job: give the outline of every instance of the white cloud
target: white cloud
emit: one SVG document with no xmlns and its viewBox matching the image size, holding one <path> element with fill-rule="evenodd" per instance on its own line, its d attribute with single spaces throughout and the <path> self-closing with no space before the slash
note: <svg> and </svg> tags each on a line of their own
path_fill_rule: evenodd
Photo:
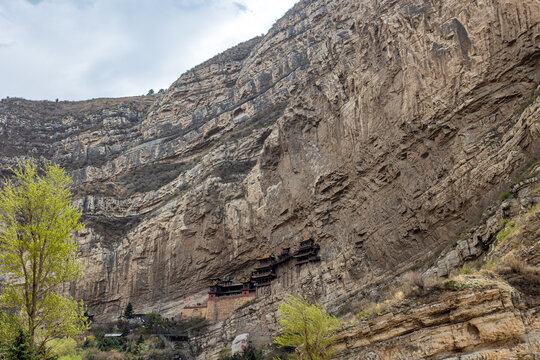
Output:
<svg viewBox="0 0 540 360">
<path fill-rule="evenodd" d="M 276 19 L 292 6 L 297 0 L 276 0 L 269 2 L 258 0 L 87 0 L 0 0 L 0 93 L 0 97 L 17 96 L 34 99 L 83 99 L 105 96 L 113 97 L 144 94 L 150 88 L 166 88 L 186 70 L 216 54 L 236 44 L 266 32 Z"/>
</svg>

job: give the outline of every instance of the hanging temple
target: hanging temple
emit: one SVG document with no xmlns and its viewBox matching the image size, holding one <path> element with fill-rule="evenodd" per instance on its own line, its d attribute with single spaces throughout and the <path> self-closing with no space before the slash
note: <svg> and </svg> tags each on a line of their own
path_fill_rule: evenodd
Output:
<svg viewBox="0 0 540 360">
<path fill-rule="evenodd" d="M 321 260 L 318 254 L 320 247 L 312 238 L 308 237 L 300 241 L 297 250 L 292 253 L 290 248 L 284 248 L 276 258 L 272 253 L 256 258 L 257 263 L 251 273 L 236 283 L 231 279 L 225 280 L 218 278 L 211 279 L 210 288 L 208 294 L 208 301 L 206 306 L 185 306 L 182 312 L 182 318 L 190 318 L 201 317 L 211 321 L 221 321 L 227 319 L 233 311 L 255 298 L 269 293 L 269 287 L 277 280 L 281 280 L 286 286 L 292 275 L 292 269 L 300 267 L 305 264 Z"/>
</svg>

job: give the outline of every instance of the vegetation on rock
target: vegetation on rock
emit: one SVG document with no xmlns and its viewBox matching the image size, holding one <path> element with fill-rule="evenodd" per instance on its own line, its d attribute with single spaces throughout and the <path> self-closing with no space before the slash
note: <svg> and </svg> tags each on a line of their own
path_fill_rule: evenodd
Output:
<svg viewBox="0 0 540 360">
<path fill-rule="evenodd" d="M 335 335 L 340 327 L 340 321 L 335 317 L 330 315 L 323 309 L 320 306 L 309 304 L 305 298 L 289 295 L 284 303 L 281 304 L 278 310 L 281 316 L 279 320 L 281 327 L 281 334 L 275 339 L 275 343 L 282 346 L 291 346 L 296 349 L 295 358 L 299 360 L 319 360 L 330 359 L 332 355 L 331 347 L 335 340 Z"/>
</svg>

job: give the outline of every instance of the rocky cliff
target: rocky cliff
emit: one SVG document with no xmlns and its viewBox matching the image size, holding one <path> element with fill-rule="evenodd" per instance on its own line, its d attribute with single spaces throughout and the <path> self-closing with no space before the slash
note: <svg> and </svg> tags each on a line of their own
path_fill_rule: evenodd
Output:
<svg viewBox="0 0 540 360">
<path fill-rule="evenodd" d="M 100 315 L 116 314 L 130 301 L 138 312 L 156 311 L 171 315 L 178 314 L 181 299 L 206 290 L 208 279 L 217 276 L 240 276 L 252 266 L 255 256 L 294 244 L 301 236 L 312 235 L 321 245 L 322 264 L 307 270 L 312 281 L 305 289 L 334 309 L 350 300 L 351 295 L 413 267 L 432 263 L 461 230 L 480 219 L 482 211 L 540 151 L 540 122 L 540 4 L 535 0 L 483 0 L 467 1 L 405 0 L 383 1 L 303 0 L 290 10 L 266 35 L 243 43 L 183 74 L 163 95 L 118 99 L 99 99 L 83 102 L 32 102 L 20 99 L 3 99 L 0 104 L 0 162 L 4 172 L 18 158 L 31 155 L 52 160 L 68 168 L 74 179 L 78 205 L 83 209 L 86 228 L 79 235 L 87 268 L 85 278 L 68 289 L 76 296 L 84 298 L 92 311 Z M 479 238 L 478 247 L 489 240 Z"/>
<path fill-rule="evenodd" d="M 264 296 L 258 297 L 233 312 L 227 320 L 208 327 L 202 335 L 192 338 L 190 344 L 198 359 L 217 359 L 219 350 L 230 346 L 236 334 L 248 332 L 255 347 L 267 347 L 279 330 L 277 308 L 287 293 L 315 294 L 322 288 L 326 308 L 341 319 L 342 327 L 337 337 L 334 359 L 396 360 L 401 359 L 465 359 L 470 360 L 493 359 L 536 359 L 540 349 L 540 161 L 536 161 L 520 174 L 521 179 L 512 187 L 514 193 L 505 193 L 484 210 L 478 222 L 465 228 L 449 243 L 438 258 L 412 265 L 409 270 L 392 277 L 388 276 L 364 286 L 352 285 L 346 289 L 345 301 L 326 301 L 332 298 L 325 289 L 334 287 L 341 280 L 343 264 L 335 263 L 320 267 L 314 265 L 294 271 L 290 284 L 282 279 L 274 281 Z"/>
</svg>

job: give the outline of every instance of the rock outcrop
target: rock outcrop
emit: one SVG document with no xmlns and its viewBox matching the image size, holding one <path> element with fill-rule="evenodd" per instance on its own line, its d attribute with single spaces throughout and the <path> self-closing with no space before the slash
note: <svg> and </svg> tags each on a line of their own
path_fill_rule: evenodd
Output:
<svg viewBox="0 0 540 360">
<path fill-rule="evenodd" d="M 74 179 L 77 199 L 87 225 L 79 237 L 87 266 L 85 279 L 69 287 L 72 294 L 83 299 L 98 316 L 116 315 L 130 301 L 138 313 L 154 311 L 173 316 L 179 312 L 182 298 L 205 290 L 211 277 L 241 275 L 257 255 L 294 244 L 301 236 L 312 235 L 321 245 L 322 264 L 311 269 L 304 289 L 333 308 L 368 286 L 435 259 L 461 229 L 481 218 L 481 210 L 505 188 L 528 161 L 538 156 L 540 148 L 540 5 L 537 0 L 430 1 L 426 0 L 378 1 L 302 0 L 264 36 L 248 41 L 185 73 L 162 95 L 120 99 L 98 99 L 85 102 L 34 102 L 9 98 L 0 101 L 0 162 L 3 172 L 20 157 L 31 156 L 52 160 L 68 168 Z"/>
<path fill-rule="evenodd" d="M 346 330 L 337 340 L 335 359 L 469 359 L 510 359 L 529 358 L 540 353 L 539 318 L 537 313 L 524 310 L 510 292 L 496 288 L 482 290 L 464 291 L 446 295 L 443 299 L 414 308 L 397 315 L 389 314 Z"/>
</svg>

